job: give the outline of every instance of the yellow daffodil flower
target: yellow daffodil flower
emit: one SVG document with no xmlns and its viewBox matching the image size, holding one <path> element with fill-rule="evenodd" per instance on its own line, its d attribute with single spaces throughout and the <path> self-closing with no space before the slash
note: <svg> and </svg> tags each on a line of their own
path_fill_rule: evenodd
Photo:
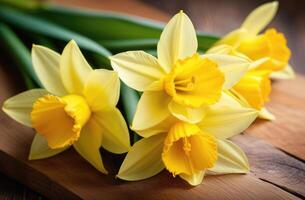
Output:
<svg viewBox="0 0 305 200">
<path fill-rule="evenodd" d="M 37 132 L 32 143 L 29 159 L 32 160 L 46 158 L 60 153 L 73 145 L 77 152 L 97 169 L 103 173 L 108 173 L 104 167 L 100 153 L 100 146 L 114 153 L 123 153 L 128 151 L 130 146 L 128 129 L 123 117 L 120 112 L 116 107 L 119 98 L 120 82 L 116 72 L 101 69 L 93 70 L 83 56 L 79 48 L 75 42 L 71 41 L 67 45 L 61 55 L 43 46 L 34 45 L 32 49 L 32 60 L 34 69 L 38 77 L 45 89 L 33 89 L 22 93 L 8 99 L 3 106 L 3 110 L 11 117 L 17 121 L 27 126 L 34 128 Z"/>
<path fill-rule="evenodd" d="M 132 146 L 121 166 L 117 176 L 122 179 L 130 181 L 134 181 L 148 178 L 157 174 L 165 168 L 175 176 L 178 175 L 192 185 L 197 185 L 201 183 L 206 172 L 213 174 L 242 173 L 247 173 L 249 169 L 247 158 L 241 149 L 236 145 L 227 139 L 245 130 L 253 121 L 257 116 L 257 111 L 251 108 L 247 108 L 241 105 L 234 97 L 224 93 L 218 103 L 208 107 L 202 120 L 195 124 L 181 121 L 171 116 L 163 122 L 144 130 L 138 132 L 143 138 Z"/>
<path fill-rule="evenodd" d="M 227 55 L 234 55 L 242 57 L 249 60 L 250 64 L 248 70 L 238 83 L 233 86 L 230 90 L 234 95 L 238 97 L 240 101 L 243 101 L 244 105 L 250 107 L 260 110 L 259 118 L 271 120 L 275 119 L 274 115 L 268 111 L 265 107 L 265 103 L 269 101 L 269 96 L 271 92 L 271 82 L 269 77 L 272 71 L 268 69 L 256 69 L 268 60 L 268 58 L 262 58 L 258 60 L 254 61 L 250 59 L 245 55 L 238 52 L 231 46 L 227 45 L 220 45 L 215 47 L 214 47 L 207 51 L 209 53 L 215 53 Z"/>
<path fill-rule="evenodd" d="M 274 28 L 268 29 L 263 33 L 259 34 L 270 22 L 276 14 L 278 7 L 278 2 L 270 2 L 272 3 L 267 3 L 260 6 L 251 12 L 242 24 L 240 28 L 231 32 L 225 36 L 220 41 L 215 44 L 220 45 L 224 44 L 228 45 L 233 46 L 235 50 L 245 55 L 254 61 L 264 58 L 268 58 L 259 66 L 257 66 L 257 70 L 269 70 L 272 72 L 270 76 L 276 79 L 290 79 L 294 77 L 294 72 L 292 68 L 288 63 L 291 55 L 290 49 L 287 46 L 287 42 L 285 36 Z"/>
<path fill-rule="evenodd" d="M 188 17 L 182 11 L 173 17 L 165 27 L 161 35 L 157 48 L 158 59 L 142 51 L 130 51 L 118 54 L 110 57 L 113 68 L 119 73 L 119 77 L 129 86 L 134 89 L 143 92 L 137 108 L 132 126 L 133 130 L 141 130 L 161 122 L 171 114 L 183 121 L 194 123 L 201 121 L 204 116 L 207 106 L 217 103 L 221 96 L 221 92 L 226 89 L 230 89 L 241 77 L 247 70 L 249 64 L 248 60 L 236 56 L 217 54 L 208 54 L 200 56 L 197 52 L 197 39 L 195 30 L 192 23 Z"/>
</svg>

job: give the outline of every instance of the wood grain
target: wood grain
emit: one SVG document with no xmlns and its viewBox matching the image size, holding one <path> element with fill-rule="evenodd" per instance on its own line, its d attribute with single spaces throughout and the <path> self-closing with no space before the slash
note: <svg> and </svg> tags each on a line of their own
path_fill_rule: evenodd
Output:
<svg viewBox="0 0 305 200">
<path fill-rule="evenodd" d="M 235 136 L 232 140 L 242 148 L 245 152 L 249 160 L 251 168 L 251 172 L 257 177 L 277 185 L 299 196 L 300 197 L 305 198 L 305 164 L 302 162 L 273 147 L 273 146 L 264 141 L 251 136 L 247 134 L 248 135 L 243 135 Z"/>
<path fill-rule="evenodd" d="M 2 174 L 0 174 L 0 199 L 3 200 L 17 199 L 30 200 L 35 200 L 39 199 L 41 200 L 44 198 L 43 197 L 35 192 L 32 191 L 25 187 L 19 183 L 12 181 L 10 181 L 10 178 Z"/>
<path fill-rule="evenodd" d="M 125 182 L 117 180 L 112 177 L 103 175 L 98 172 L 84 160 L 73 150 L 66 151 L 62 154 L 49 159 L 36 161 L 32 162 L 26 161 L 29 145 L 33 135 L 33 131 L 14 122 L 2 113 L 0 113 L 1 124 L 4 122 L 8 128 L 0 132 L 3 139 L 0 143 L 0 169 L 10 176 L 14 177 L 21 182 L 52 199 L 97 199 L 104 197 L 107 199 L 120 199 L 124 198 L 131 199 L 142 199 L 145 195 L 145 199 L 165 199 L 169 198 L 178 199 L 196 199 L 200 198 L 209 199 L 256 199 L 258 196 L 261 199 L 297 199 L 291 195 L 274 186 L 259 180 L 249 175 L 239 175 L 211 176 L 206 178 L 203 184 L 197 187 L 190 187 L 182 181 L 177 178 L 173 178 L 165 171 L 157 176 L 147 180 L 136 182 Z"/>
</svg>

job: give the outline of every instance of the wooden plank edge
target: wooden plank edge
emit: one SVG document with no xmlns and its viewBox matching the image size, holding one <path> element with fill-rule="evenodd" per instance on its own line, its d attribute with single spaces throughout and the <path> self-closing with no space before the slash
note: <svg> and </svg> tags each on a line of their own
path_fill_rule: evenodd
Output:
<svg viewBox="0 0 305 200">
<path fill-rule="evenodd" d="M 250 163 L 251 171 L 253 175 L 260 179 L 276 186 L 300 198 L 305 199 L 305 163 L 291 156 L 286 154 L 283 150 L 279 149 L 264 141 L 253 136 L 247 135 L 240 135 L 232 138 L 232 140 L 242 148 L 245 152 L 248 158 Z"/>
<path fill-rule="evenodd" d="M 17 181 L 27 186 L 38 193 L 51 199 L 59 199 L 57 200 L 66 199 L 77 200 L 82 199 L 71 191 L 57 183 L 50 177 L 48 177 L 34 168 L 30 166 L 26 163 L 22 161 L 12 157 L 4 151 L 0 150 L 0 168 L 1 172 L 12 178 Z"/>
</svg>

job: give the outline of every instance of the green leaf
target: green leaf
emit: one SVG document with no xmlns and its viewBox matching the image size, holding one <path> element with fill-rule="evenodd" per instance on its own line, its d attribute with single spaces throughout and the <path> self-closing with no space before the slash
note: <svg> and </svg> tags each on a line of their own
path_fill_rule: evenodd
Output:
<svg viewBox="0 0 305 200">
<path fill-rule="evenodd" d="M 53 5 L 49 5 L 38 10 L 35 14 L 42 17 L 89 37 L 95 40 L 101 41 L 101 44 L 105 44 L 110 50 L 118 50 L 118 42 L 109 42 L 103 43 L 103 40 L 114 40 L 118 39 L 123 40 L 131 39 L 133 40 L 128 42 L 124 41 L 124 49 L 143 49 L 143 44 L 145 46 L 155 47 L 164 27 L 164 23 L 157 22 L 155 21 L 129 15 L 124 15 L 112 12 L 102 12 L 71 8 Z M 199 32 L 197 34 L 198 38 L 199 50 L 205 51 L 213 45 L 219 38 L 219 37 Z"/>
<path fill-rule="evenodd" d="M 128 124 L 132 124 L 133 119 L 137 104 L 139 100 L 139 97 L 137 92 L 129 87 L 125 84 L 122 81 L 121 83 L 121 93 L 123 108 L 126 114 L 126 119 L 128 123 Z"/>
<path fill-rule="evenodd" d="M 29 76 L 40 86 L 42 86 L 40 82 L 33 69 L 32 64 L 30 53 L 29 51 L 23 43 L 13 31 L 6 24 L 2 23 L 0 23 L 0 38 L 3 49 L 5 49 L 7 53 L 8 52 L 19 68 L 23 77 L 28 88 L 29 89 L 30 89 L 36 86 L 35 85 L 29 77 Z"/>
<path fill-rule="evenodd" d="M 58 25 L 50 22 L 46 20 L 38 18 L 7 7 L 2 6 L 4 7 L 0 7 L 0 18 L 6 22 L 18 28 L 25 30 L 29 32 L 36 33 L 53 38 L 60 40 L 66 41 L 67 42 L 73 39 L 78 43 L 78 45 L 84 49 L 94 52 L 102 56 L 107 57 L 111 54 L 109 51 L 99 44 L 88 38 L 78 33 L 69 30 L 64 27 Z M 73 19 L 69 23 L 77 23 Z M 86 26 L 82 27 L 85 29 Z"/>
<path fill-rule="evenodd" d="M 65 26 L 77 32 L 84 34 L 93 39 L 132 39 L 155 38 L 159 38 L 161 32 L 163 27 L 163 24 L 154 21 L 143 19 L 145 18 L 134 17 L 127 15 L 123 15 L 111 12 L 107 12 L 91 11 L 83 9 L 71 8 L 53 5 L 49 5 L 40 9 L 37 13 L 40 16 L 42 16 L 52 21 Z"/>
<path fill-rule="evenodd" d="M 158 41 L 158 39 L 148 38 L 146 39 L 119 39 L 107 40 L 103 40 L 99 41 L 105 48 L 110 49 L 113 51 L 118 51 L 116 52 L 125 51 L 135 50 L 144 49 L 156 49 Z"/>
<path fill-rule="evenodd" d="M 1 0 L 0 2 L 0 6 L 2 4 L 11 6 L 16 7 L 22 9 L 36 9 L 44 4 L 44 2 L 40 0 L 26 0 L 22 1 L 18 0 Z"/>
</svg>

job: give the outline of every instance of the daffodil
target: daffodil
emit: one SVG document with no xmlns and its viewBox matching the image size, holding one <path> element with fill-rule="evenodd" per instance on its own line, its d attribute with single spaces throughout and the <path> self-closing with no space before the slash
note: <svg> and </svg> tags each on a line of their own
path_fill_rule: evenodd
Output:
<svg viewBox="0 0 305 200">
<path fill-rule="evenodd" d="M 171 115 L 163 122 L 159 124 L 137 132 L 144 138 L 139 141 L 132 146 L 121 166 L 117 176 L 121 179 L 130 181 L 134 181 L 148 178 L 157 174 L 165 168 L 174 176 L 178 175 L 187 182 L 192 185 L 197 185 L 201 183 L 205 173 L 216 174 L 239 173 L 247 173 L 249 170 L 249 165 L 246 157 L 243 151 L 236 145 L 227 139 L 245 130 L 253 121 L 257 116 L 257 110 L 243 106 L 231 95 L 224 93 L 218 103 L 208 107 L 202 120 L 195 124 L 181 121 Z"/>
<path fill-rule="evenodd" d="M 118 72 L 119 76 L 127 85 L 136 90 L 143 92 L 136 111 L 132 125 L 133 130 L 142 130 L 162 122 L 171 114 L 183 121 L 191 123 L 197 123 L 203 119 L 207 106 L 217 103 L 221 97 L 222 91 L 231 88 L 242 76 L 246 72 L 249 65 L 248 60 L 237 56 L 218 54 L 213 54 L 199 55 L 197 52 L 197 42 L 196 33 L 192 23 L 188 17 L 182 11 L 173 17 L 165 27 L 161 35 L 157 48 L 158 59 L 142 51 L 131 51 L 120 53 L 109 58 L 114 69 Z"/>
<path fill-rule="evenodd" d="M 235 51 L 242 53 L 254 61 L 264 58 L 267 58 L 255 69 L 260 70 L 269 70 L 272 72 L 270 76 L 273 78 L 284 79 L 289 79 L 294 77 L 294 72 L 292 68 L 289 63 L 291 52 L 287 46 L 287 42 L 284 34 L 279 32 L 275 28 L 267 29 L 264 33 L 260 33 L 270 22 L 276 14 L 278 7 L 278 2 L 270 2 L 272 3 L 267 3 L 260 6 L 251 12 L 242 24 L 241 27 L 231 32 L 225 36 L 220 41 L 215 44 L 220 45 L 226 44 L 227 45 L 233 46 Z"/>
<path fill-rule="evenodd" d="M 242 57 L 246 59 L 249 59 L 250 65 L 247 72 L 244 75 L 239 81 L 238 83 L 233 86 L 230 90 L 233 94 L 239 98 L 239 100 L 243 102 L 243 105 L 254 108 L 260 110 L 259 117 L 263 119 L 274 120 L 275 118 L 273 114 L 268 111 L 265 107 L 265 103 L 269 101 L 269 97 L 271 92 L 271 86 L 270 75 L 272 71 L 268 69 L 256 69 L 263 63 L 265 63 L 268 58 L 262 58 L 258 60 L 254 61 L 250 59 L 245 55 L 241 53 L 236 51 L 232 46 L 226 45 L 221 45 L 214 47 L 207 51 L 209 53 L 215 53 L 227 55 L 234 55 Z"/>
<path fill-rule="evenodd" d="M 33 67 L 38 77 L 45 89 L 33 89 L 22 93 L 8 99 L 3 106 L 3 110 L 11 117 L 17 121 L 27 126 L 34 128 L 37 132 L 32 143 L 29 158 L 31 160 L 47 158 L 62 152 L 68 148 L 73 146 L 78 153 L 102 173 L 108 173 L 104 167 L 100 153 L 100 148 L 102 147 L 113 153 L 123 153 L 128 151 L 130 147 L 128 128 L 120 112 L 116 107 L 119 98 L 120 84 L 118 76 L 116 72 L 101 69 L 93 70 L 83 56 L 79 48 L 75 42 L 71 40 L 64 49 L 61 55 L 43 46 L 34 45 L 32 49 L 32 57 Z"/>
</svg>

